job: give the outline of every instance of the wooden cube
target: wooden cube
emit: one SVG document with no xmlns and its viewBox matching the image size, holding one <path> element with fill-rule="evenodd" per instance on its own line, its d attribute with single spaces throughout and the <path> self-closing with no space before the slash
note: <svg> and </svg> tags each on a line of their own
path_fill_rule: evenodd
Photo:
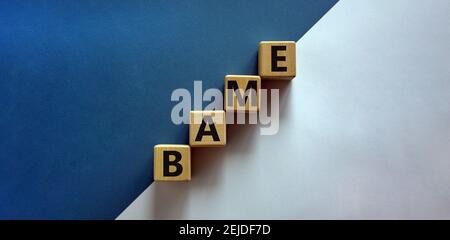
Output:
<svg viewBox="0 0 450 240">
<path fill-rule="evenodd" d="M 226 127 L 225 112 L 222 110 L 217 110 L 215 111 L 190 111 L 190 121 L 189 132 L 190 146 L 226 146 Z"/>
<path fill-rule="evenodd" d="M 296 43 L 293 41 L 262 41 L 259 45 L 258 62 L 259 60 L 259 74 L 262 79 L 293 79 L 296 75 Z"/>
<path fill-rule="evenodd" d="M 187 181 L 191 180 L 191 160 L 190 145 L 163 144 L 159 144 L 154 146 L 154 181 Z"/>
<path fill-rule="evenodd" d="M 230 111 L 235 111 L 258 112 L 260 105 L 261 79 L 259 76 L 245 75 L 226 75 L 225 78 L 225 97 L 224 108 L 227 112 Z"/>
</svg>

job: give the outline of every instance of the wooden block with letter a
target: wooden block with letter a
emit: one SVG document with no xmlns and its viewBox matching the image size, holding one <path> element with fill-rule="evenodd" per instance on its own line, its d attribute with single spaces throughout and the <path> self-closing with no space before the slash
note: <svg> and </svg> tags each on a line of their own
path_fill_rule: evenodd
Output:
<svg viewBox="0 0 450 240">
<path fill-rule="evenodd" d="M 191 162 L 190 145 L 163 144 L 159 144 L 154 146 L 154 181 L 187 181 L 191 180 Z"/>
<path fill-rule="evenodd" d="M 226 127 L 225 112 L 222 110 L 216 110 L 214 111 L 190 111 L 190 121 L 189 132 L 190 146 L 226 146 Z"/>
<path fill-rule="evenodd" d="M 259 61 L 258 65 L 259 73 L 262 79 L 293 79 L 296 75 L 296 43 L 293 41 L 262 41 L 259 45 L 258 61 Z"/>
<path fill-rule="evenodd" d="M 261 82 L 261 78 L 259 76 L 245 75 L 226 75 L 225 78 L 225 107 L 224 107 L 226 111 L 237 111 L 256 112 L 259 110 L 260 102 Z"/>
</svg>

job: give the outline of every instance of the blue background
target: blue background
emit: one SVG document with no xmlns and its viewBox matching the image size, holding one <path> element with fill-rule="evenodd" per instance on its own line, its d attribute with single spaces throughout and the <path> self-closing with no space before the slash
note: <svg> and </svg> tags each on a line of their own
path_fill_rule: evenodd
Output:
<svg viewBox="0 0 450 240">
<path fill-rule="evenodd" d="M 170 100 L 171 92 L 177 88 L 193 89 L 193 80 L 203 80 L 203 88 L 222 88 L 225 74 L 257 74 L 257 44 L 263 40 L 297 40 L 337 1 L 262 1 L 2 1 L 0 5 L 0 219 L 113 219 L 151 183 L 153 176 L 152 161 L 153 145 L 160 143 L 188 143 L 188 127 L 171 123 L 170 112 L 174 104 Z"/>
</svg>

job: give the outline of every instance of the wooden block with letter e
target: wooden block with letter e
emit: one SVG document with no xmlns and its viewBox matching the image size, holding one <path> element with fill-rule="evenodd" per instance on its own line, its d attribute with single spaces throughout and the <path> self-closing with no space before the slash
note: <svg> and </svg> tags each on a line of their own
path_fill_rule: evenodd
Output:
<svg viewBox="0 0 450 240">
<path fill-rule="evenodd" d="M 224 146 L 226 143 L 226 127 L 225 112 L 222 110 L 217 110 L 213 111 L 190 111 L 190 121 L 189 132 L 190 146 Z"/>
<path fill-rule="evenodd" d="M 226 111 L 239 111 L 256 112 L 259 110 L 260 102 L 261 80 L 260 76 L 244 75 L 226 75 L 225 78 L 225 107 L 224 107 Z"/>
<path fill-rule="evenodd" d="M 154 146 L 154 181 L 187 181 L 191 180 L 191 162 L 190 145 L 164 144 L 159 144 Z"/>
<path fill-rule="evenodd" d="M 294 41 L 262 41 L 259 45 L 258 61 L 259 73 L 262 79 L 293 79 L 296 75 L 296 45 Z"/>
</svg>

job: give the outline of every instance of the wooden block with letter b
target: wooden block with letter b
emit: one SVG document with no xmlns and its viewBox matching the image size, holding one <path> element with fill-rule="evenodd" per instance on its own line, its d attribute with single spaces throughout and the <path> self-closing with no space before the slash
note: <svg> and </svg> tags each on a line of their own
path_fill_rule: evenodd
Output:
<svg viewBox="0 0 450 240">
<path fill-rule="evenodd" d="M 262 79 L 293 79 L 296 75 L 296 43 L 293 41 L 262 41 L 259 45 L 258 61 L 259 61 L 258 65 L 259 73 Z"/>
<path fill-rule="evenodd" d="M 259 110 L 260 102 L 261 82 L 261 78 L 259 76 L 245 75 L 226 75 L 225 78 L 225 107 L 224 107 L 226 111 L 237 111 L 256 112 Z"/>
<path fill-rule="evenodd" d="M 154 146 L 154 181 L 187 181 L 191 180 L 191 162 L 190 145 L 163 144 L 159 144 Z"/>
<path fill-rule="evenodd" d="M 226 125 L 225 112 L 222 110 L 216 110 L 214 111 L 190 111 L 190 121 L 189 132 L 190 146 L 226 146 Z"/>
</svg>

